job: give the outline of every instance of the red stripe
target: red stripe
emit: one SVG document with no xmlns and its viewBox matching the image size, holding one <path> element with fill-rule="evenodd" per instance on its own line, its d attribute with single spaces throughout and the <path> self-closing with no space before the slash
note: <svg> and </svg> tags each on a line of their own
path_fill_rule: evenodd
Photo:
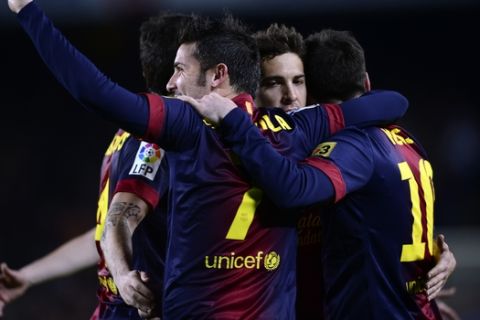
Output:
<svg viewBox="0 0 480 320">
<path fill-rule="evenodd" d="M 158 95 L 154 94 L 146 94 L 149 104 L 149 116 L 148 127 L 146 132 L 143 138 L 147 141 L 152 142 L 158 141 L 158 139 L 162 136 L 164 129 L 165 119 L 166 115 L 166 111 L 164 103 L 163 98 Z"/>
<path fill-rule="evenodd" d="M 339 131 L 344 128 L 345 128 L 345 122 L 342 110 L 338 104 L 324 104 L 325 109 L 327 113 L 331 135 Z"/>
<path fill-rule="evenodd" d="M 341 200 L 346 194 L 346 186 L 344 180 L 338 167 L 333 163 L 324 159 L 316 157 L 312 157 L 305 159 L 305 163 L 318 169 L 324 173 L 331 181 L 334 187 L 335 193 L 335 203 Z"/>
<path fill-rule="evenodd" d="M 160 199 L 160 196 L 156 189 L 140 180 L 136 179 L 127 179 L 119 181 L 116 186 L 115 193 L 120 192 L 127 192 L 135 194 L 143 200 L 152 208 L 156 207 Z"/>
</svg>

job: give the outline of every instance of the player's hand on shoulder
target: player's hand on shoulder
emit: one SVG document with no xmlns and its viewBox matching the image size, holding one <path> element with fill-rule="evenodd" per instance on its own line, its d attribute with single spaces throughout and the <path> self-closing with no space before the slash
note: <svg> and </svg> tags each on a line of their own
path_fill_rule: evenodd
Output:
<svg viewBox="0 0 480 320">
<path fill-rule="evenodd" d="M 437 236 L 437 247 L 439 250 L 439 257 L 437 263 L 433 269 L 429 271 L 428 276 L 428 280 L 426 286 L 427 293 L 429 301 L 437 297 L 441 290 L 445 285 L 449 276 L 452 274 L 455 269 L 456 265 L 456 260 L 453 254 L 445 240 L 445 236 L 441 234 Z"/>
<path fill-rule="evenodd" d="M 8 0 L 8 5 L 11 11 L 15 13 L 19 13 L 21 9 L 34 0 Z"/>
<path fill-rule="evenodd" d="M 24 294 L 27 290 L 30 284 L 20 271 L 10 269 L 6 263 L 1 263 L 0 266 L 0 317 L 3 313 L 3 310 L 6 305 L 15 300 Z"/>
<path fill-rule="evenodd" d="M 115 279 L 116 284 L 118 288 L 120 295 L 125 303 L 136 308 L 140 310 L 146 314 L 150 314 L 155 308 L 155 301 L 154 296 L 152 292 L 147 285 L 148 281 L 148 276 L 143 272 L 133 270 L 123 275 L 118 275 Z"/>
<path fill-rule="evenodd" d="M 186 96 L 178 96 L 178 98 L 190 104 L 203 116 L 215 124 L 220 123 L 230 111 L 237 107 L 235 103 L 230 99 L 221 96 L 215 92 L 211 92 L 200 99 L 196 99 Z"/>
</svg>

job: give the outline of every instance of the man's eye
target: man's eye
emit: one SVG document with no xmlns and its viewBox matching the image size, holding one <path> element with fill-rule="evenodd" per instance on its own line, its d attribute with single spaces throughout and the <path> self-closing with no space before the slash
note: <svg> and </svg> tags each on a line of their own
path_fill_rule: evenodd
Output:
<svg viewBox="0 0 480 320">
<path fill-rule="evenodd" d="M 303 78 L 300 78 L 296 79 L 292 82 L 297 85 L 301 85 L 305 84 L 305 79 Z"/>
<path fill-rule="evenodd" d="M 267 87 L 272 87 L 277 85 L 281 85 L 280 84 L 278 81 L 274 80 L 270 80 L 262 82 L 262 86 Z"/>
</svg>

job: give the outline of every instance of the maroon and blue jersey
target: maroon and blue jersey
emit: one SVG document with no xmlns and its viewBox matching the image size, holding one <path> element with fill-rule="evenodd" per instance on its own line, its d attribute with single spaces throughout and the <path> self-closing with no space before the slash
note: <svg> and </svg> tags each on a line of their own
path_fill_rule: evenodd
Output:
<svg viewBox="0 0 480 320">
<path fill-rule="evenodd" d="M 317 146 L 310 157 L 299 165 L 279 155 L 245 118 L 241 126 L 227 128 L 226 139 L 233 145 L 231 149 L 240 156 L 245 166 L 277 204 L 304 206 L 320 202 L 329 204 L 322 209 L 322 261 L 327 319 L 440 319 L 436 304 L 428 301 L 424 288 L 428 271 L 435 265 L 433 236 L 434 204 L 433 171 L 425 153 L 416 140 L 403 129 L 395 126 L 360 129 L 345 129 Z"/>
<path fill-rule="evenodd" d="M 298 219 L 297 224 L 298 247 L 297 248 L 297 286 L 296 309 L 296 320 L 302 320 L 314 319 L 319 320 L 324 319 L 324 315 L 323 292 L 322 261 L 321 257 L 322 237 L 322 226 L 319 206 L 314 206 L 305 209 Z"/>
<path fill-rule="evenodd" d="M 147 141 L 156 143 L 165 149 L 170 171 L 170 190 L 168 226 L 169 232 L 165 272 L 164 295 L 164 319 L 291 319 L 295 317 L 296 238 L 295 221 L 286 214 L 276 214 L 280 211 L 264 196 L 264 191 L 252 183 L 244 168 L 220 137 L 219 130 L 202 119 L 191 106 L 181 100 L 153 95 L 141 95 L 130 92 L 109 79 L 71 45 L 32 1 L 18 15 L 23 27 L 31 37 L 42 58 L 60 82 L 85 106 Z M 346 124 L 366 124 L 380 120 L 392 120 L 402 115 L 407 108 L 406 100 L 396 93 L 380 92 L 342 105 L 343 113 L 338 105 L 306 108 L 291 120 L 279 111 L 267 110 L 257 113 L 249 95 L 239 95 L 235 100 L 239 107 L 232 111 L 250 115 L 275 147 L 284 155 L 294 160 L 303 159 L 325 137 Z M 387 109 L 379 108 L 387 103 L 392 107 Z"/>
<path fill-rule="evenodd" d="M 126 132 L 119 130 L 114 137 L 106 152 L 102 163 L 95 239 L 100 259 L 98 265 L 98 277 L 100 285 L 98 291 L 99 305 L 98 310 L 92 319 L 130 319 L 139 318 L 137 310 L 126 305 L 121 298 L 106 264 L 100 244 L 111 199 L 116 192 L 129 192 L 135 194 L 147 203 L 152 210 L 136 228 L 132 238 L 132 246 L 133 250 L 132 263 L 132 269 L 146 271 L 150 276 L 150 283 L 152 290 L 158 299 L 157 305 L 162 306 L 161 299 L 163 292 L 163 277 L 166 236 L 166 200 L 160 201 L 160 197 L 166 198 L 168 183 L 168 173 L 163 157 L 163 151 L 153 144 L 142 142 L 132 137 Z"/>
<path fill-rule="evenodd" d="M 400 127 L 391 126 L 383 128 L 374 127 L 363 130 L 346 130 L 318 146 L 306 163 L 318 169 L 330 179 L 335 189 L 335 204 L 322 213 L 324 232 L 324 245 L 322 251 L 324 266 L 325 293 L 328 316 L 333 319 L 358 318 L 381 319 L 440 319 L 435 303 L 429 302 L 424 289 L 428 271 L 435 265 L 433 232 L 434 216 L 434 193 L 432 168 L 423 149 L 413 137 Z"/>
</svg>

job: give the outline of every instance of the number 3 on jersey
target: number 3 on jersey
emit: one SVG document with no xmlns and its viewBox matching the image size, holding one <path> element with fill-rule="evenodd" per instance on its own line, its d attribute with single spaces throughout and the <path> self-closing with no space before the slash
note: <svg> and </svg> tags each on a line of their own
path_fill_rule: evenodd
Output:
<svg viewBox="0 0 480 320">
<path fill-rule="evenodd" d="M 412 244 L 403 244 L 400 261 L 403 262 L 410 262 L 424 259 L 425 255 L 425 247 L 426 243 L 422 241 L 423 232 L 427 232 L 428 252 L 433 255 L 433 214 L 434 194 L 432 184 L 433 171 L 429 162 L 421 158 L 418 165 L 420 176 L 420 186 L 423 192 L 419 192 L 419 186 L 410 167 L 407 162 L 402 162 L 398 164 L 400 171 L 402 181 L 408 181 L 412 206 L 411 211 L 413 216 L 412 235 Z M 423 213 L 422 211 L 420 195 L 423 194 L 423 199 L 425 203 L 425 209 Z M 424 216 L 426 220 L 426 230 L 424 230 L 422 222 Z"/>
</svg>

